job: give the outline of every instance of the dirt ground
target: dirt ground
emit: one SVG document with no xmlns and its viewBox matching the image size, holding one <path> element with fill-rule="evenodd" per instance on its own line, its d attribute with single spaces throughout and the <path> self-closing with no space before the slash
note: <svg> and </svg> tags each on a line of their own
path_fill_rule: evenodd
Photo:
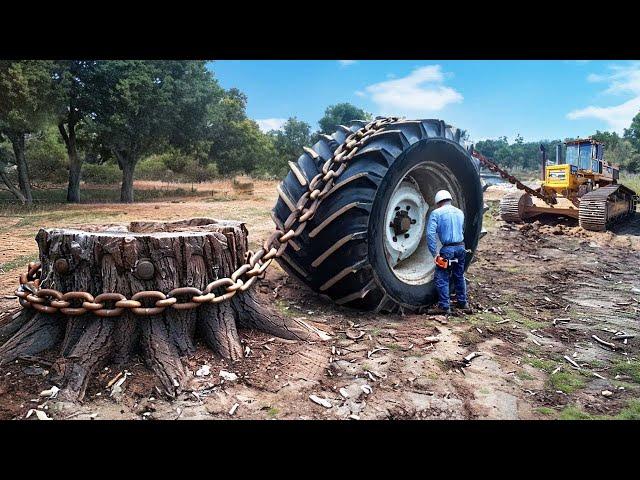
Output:
<svg viewBox="0 0 640 480">
<path fill-rule="evenodd" d="M 485 216 L 486 235 L 467 274 L 471 303 L 477 313 L 445 319 L 423 315 L 376 315 L 343 309 L 308 291 L 274 264 L 258 288 L 264 303 L 272 303 L 284 314 L 310 321 L 333 336 L 330 341 L 290 342 L 252 331 L 240 332 L 249 356 L 235 363 L 225 362 L 203 346 L 187 361 L 193 373 L 208 364 L 211 374 L 194 378 L 192 387 L 170 403 L 159 394 L 153 377 L 140 361 L 123 373 L 108 366 L 91 381 L 83 404 L 68 404 L 39 395 L 51 386 L 46 377 L 54 351 L 0 367 L 0 419 L 23 419 L 34 408 L 54 419 L 526 419 L 573 418 L 640 418 L 639 314 L 640 310 L 640 214 L 629 224 L 606 233 L 582 232 L 572 221 L 549 218 L 523 225 L 506 225 L 497 218 L 497 202 L 505 190 L 492 186 L 485 195 L 491 207 Z M 198 197 L 178 198 L 157 203 L 61 205 L 4 211 L 0 224 L 0 325 L 15 308 L 16 277 L 38 253 L 33 239 L 39 227 L 128 222 L 143 219 L 165 220 L 203 216 L 246 221 L 252 245 L 257 245 L 273 229 L 269 213 L 276 198 L 275 182 L 257 182 L 253 196 L 234 194 L 229 181 L 208 184 Z M 622 341 L 611 337 L 620 332 L 635 337 Z M 115 389 L 112 380 L 117 376 L 125 381 Z M 475 352 L 480 355 L 467 362 L 463 358 Z M 325 406 L 310 400 L 311 394 L 321 399 Z M 602 345 L 593 336 L 614 346 Z"/>
</svg>

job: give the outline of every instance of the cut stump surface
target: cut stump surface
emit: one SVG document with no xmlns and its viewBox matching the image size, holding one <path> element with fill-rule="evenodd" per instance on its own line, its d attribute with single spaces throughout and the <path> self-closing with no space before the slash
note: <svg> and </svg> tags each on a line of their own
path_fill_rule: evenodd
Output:
<svg viewBox="0 0 640 480">
<path fill-rule="evenodd" d="M 92 373 L 110 363 L 122 367 L 132 362 L 132 356 L 140 355 L 150 369 L 156 374 L 169 397 L 175 397 L 189 377 L 181 359 L 195 353 L 195 340 L 200 339 L 219 355 L 232 361 L 244 356 L 237 328 L 253 328 L 287 339 L 309 339 L 316 335 L 311 328 L 295 320 L 283 317 L 258 302 L 252 290 L 248 289 L 221 303 L 204 303 L 196 308 L 184 309 L 172 307 L 154 310 L 156 298 L 140 299 L 152 315 L 139 315 L 127 307 L 118 316 L 100 317 L 90 311 L 78 316 L 69 316 L 59 312 L 46 314 L 27 307 L 1 326 L 0 364 L 55 348 L 59 356 L 53 367 L 55 383 L 62 387 L 60 396 L 68 400 L 82 400 Z M 177 287 L 192 287 L 202 291 L 213 280 L 228 277 L 245 262 L 248 247 L 246 227 L 239 222 L 198 218 L 174 222 L 132 222 L 128 228 L 121 226 L 96 227 L 83 230 L 41 229 L 36 236 L 42 267 L 40 289 L 56 289 L 63 293 L 74 291 L 87 292 L 94 296 L 114 292 L 130 298 L 139 291 L 158 291 L 166 294 Z M 176 295 L 178 304 L 190 303 L 192 294 Z M 81 301 L 74 301 L 72 308 L 80 307 Z M 110 302 L 106 309 L 114 309 L 114 304 Z M 225 293 L 222 287 L 216 294 Z"/>
</svg>

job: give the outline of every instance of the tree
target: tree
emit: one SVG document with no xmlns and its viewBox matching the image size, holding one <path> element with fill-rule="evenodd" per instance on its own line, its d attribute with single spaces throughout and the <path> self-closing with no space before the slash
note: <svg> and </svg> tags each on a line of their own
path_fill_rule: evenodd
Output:
<svg viewBox="0 0 640 480">
<path fill-rule="evenodd" d="M 169 144 L 182 148 L 188 148 L 204 135 L 208 110 L 219 87 L 203 61 L 133 61 L 114 60 L 97 62 L 94 78 L 94 106 L 91 121 L 92 127 L 99 137 L 100 143 L 108 147 L 114 155 L 123 174 L 121 193 L 121 202 L 134 202 L 133 177 L 136 164 L 141 157 L 156 152 L 160 147 Z"/>
<path fill-rule="evenodd" d="M 627 165 L 634 155 L 634 148 L 631 142 L 626 139 L 619 139 L 619 140 L 612 149 L 605 145 L 605 150 L 604 159 L 614 165 L 619 165 L 624 168 L 628 169 Z"/>
<path fill-rule="evenodd" d="M 304 146 L 310 145 L 311 141 L 311 134 L 310 125 L 303 121 L 299 121 L 296 117 L 290 117 L 280 130 L 273 131 L 269 132 L 273 140 L 276 154 L 271 170 L 275 174 L 280 176 L 286 173 L 289 161 L 295 162 L 302 153 Z"/>
<path fill-rule="evenodd" d="M 640 153 L 640 111 L 633 119 L 631 124 L 629 128 L 624 130 L 624 138 L 630 141 L 636 151 Z"/>
<path fill-rule="evenodd" d="M 20 194 L 18 198 L 21 202 L 32 203 L 32 198 L 28 167 L 25 154 L 25 142 L 28 134 L 38 131 L 51 116 L 53 103 L 52 92 L 52 76 L 53 62 L 30 60 L 25 61 L 5 60 L 0 60 L 0 133 L 10 141 L 13 149 L 14 159 L 17 169 L 18 183 Z M 16 189 L 9 189 L 15 194 Z"/>
<path fill-rule="evenodd" d="M 56 62 L 54 70 L 54 78 L 55 92 L 58 103 L 58 114 L 57 127 L 66 147 L 69 163 L 69 169 L 67 195 L 67 202 L 80 202 L 80 176 L 82 164 L 82 159 L 78 152 L 78 140 L 77 129 L 82 121 L 91 111 L 95 93 L 93 89 L 93 75 L 97 61 L 73 60 Z"/>
<path fill-rule="evenodd" d="M 630 158 L 625 166 L 626 170 L 632 173 L 639 173 L 640 171 L 640 153 L 634 153 Z"/>
<path fill-rule="evenodd" d="M 615 132 L 601 131 L 597 130 L 595 134 L 591 135 L 591 138 L 599 142 L 603 142 L 605 145 L 605 150 L 610 151 L 614 150 L 618 145 L 622 138 Z"/>
<path fill-rule="evenodd" d="M 268 170 L 268 166 L 272 164 L 276 155 L 271 138 L 260 130 L 256 122 L 249 119 L 245 119 L 239 122 L 232 122 L 227 125 L 226 129 L 229 135 L 223 145 L 218 145 L 219 148 L 215 151 L 213 158 L 221 174 L 229 174 L 238 172 L 251 173 L 258 167 L 263 171 Z"/>
<path fill-rule="evenodd" d="M 337 128 L 338 125 L 348 125 L 349 122 L 353 120 L 368 120 L 372 118 L 371 114 L 349 103 L 344 102 L 329 106 L 325 111 L 324 115 L 319 121 L 320 133 L 329 134 L 333 133 Z"/>
<path fill-rule="evenodd" d="M 247 96 L 237 89 L 233 88 L 224 92 L 221 98 L 210 109 L 208 120 L 209 129 L 208 138 L 210 142 L 208 161 L 215 164 L 220 174 L 230 174 L 238 172 L 251 173 L 258 167 L 262 170 L 270 171 L 269 166 L 273 164 L 276 154 L 271 137 L 260 130 L 256 122 L 247 118 L 246 113 Z"/>
</svg>

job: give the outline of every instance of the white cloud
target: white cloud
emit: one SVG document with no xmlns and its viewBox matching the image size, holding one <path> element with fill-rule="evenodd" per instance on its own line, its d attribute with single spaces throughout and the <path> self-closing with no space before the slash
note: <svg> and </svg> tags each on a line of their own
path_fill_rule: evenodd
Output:
<svg viewBox="0 0 640 480">
<path fill-rule="evenodd" d="M 567 117 L 572 120 L 593 118 L 605 121 L 611 128 L 620 133 L 631 124 L 632 119 L 640 110 L 640 95 L 630 100 L 619 105 L 607 107 L 588 106 L 582 109 L 575 110 L 568 113 Z"/>
<path fill-rule="evenodd" d="M 346 67 L 354 64 L 358 61 L 354 60 L 338 60 L 341 66 Z"/>
<path fill-rule="evenodd" d="M 267 132 L 271 130 L 277 130 L 281 129 L 288 119 L 284 118 L 268 118 L 266 119 L 259 119 L 255 120 L 259 127 L 263 132 Z"/>
<path fill-rule="evenodd" d="M 382 114 L 406 114 L 407 116 L 425 114 L 441 110 L 449 104 L 462 102 L 463 96 L 452 88 L 444 85 L 445 76 L 440 65 L 430 65 L 415 69 L 408 76 L 389 80 L 370 85 L 365 88 L 365 92 L 369 95 L 373 102 L 377 104 Z"/>
<path fill-rule="evenodd" d="M 609 127 L 620 133 L 630 125 L 632 119 L 640 110 L 640 62 L 632 62 L 626 65 L 611 65 L 607 74 L 589 74 L 586 80 L 592 83 L 607 83 L 607 87 L 603 93 L 614 95 L 633 95 L 631 99 L 616 105 L 603 107 L 590 105 L 584 108 L 571 111 L 567 114 L 567 118 L 574 120 L 578 119 L 593 118 L 601 120 L 607 123 Z"/>
</svg>

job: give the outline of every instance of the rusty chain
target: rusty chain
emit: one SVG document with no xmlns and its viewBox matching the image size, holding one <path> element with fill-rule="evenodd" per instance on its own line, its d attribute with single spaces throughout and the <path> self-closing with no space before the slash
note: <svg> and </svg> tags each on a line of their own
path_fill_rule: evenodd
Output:
<svg viewBox="0 0 640 480">
<path fill-rule="evenodd" d="M 309 189 L 300 198 L 281 228 L 277 227 L 256 252 L 246 252 L 245 262 L 228 278 L 218 279 L 208 284 L 204 290 L 193 287 L 178 287 L 165 294 L 159 291 L 139 291 L 129 299 L 119 293 L 104 293 L 94 296 L 87 292 L 75 291 L 64 293 L 54 289 L 40 287 L 41 264 L 37 262 L 29 263 L 27 272 L 19 276 L 20 285 L 15 293 L 21 305 L 45 313 L 61 313 L 67 316 L 78 316 L 89 312 L 100 317 L 111 317 L 120 316 L 127 310 L 138 316 L 158 315 L 168 308 L 179 310 L 193 309 L 205 303 L 216 304 L 230 299 L 238 292 L 246 291 L 266 270 L 274 259 L 283 254 L 290 240 L 301 235 L 307 224 L 314 216 L 322 200 L 330 193 L 336 179 L 346 170 L 348 163 L 369 138 L 387 125 L 398 121 L 399 117 L 384 117 L 372 121 L 348 136 L 323 165 L 320 172 L 307 183 Z M 305 147 L 305 151 L 316 161 L 319 157 L 317 153 Z M 145 306 L 142 300 L 154 301 L 151 307 Z"/>
<path fill-rule="evenodd" d="M 474 158 L 478 159 L 481 164 L 491 171 L 500 175 L 504 179 L 515 185 L 517 189 L 522 190 L 529 194 L 541 199 L 546 203 L 550 205 L 557 204 L 557 200 L 552 196 L 543 191 L 530 188 L 521 182 L 514 176 L 505 170 L 501 168 L 494 162 L 474 149 L 470 152 Z"/>
</svg>

